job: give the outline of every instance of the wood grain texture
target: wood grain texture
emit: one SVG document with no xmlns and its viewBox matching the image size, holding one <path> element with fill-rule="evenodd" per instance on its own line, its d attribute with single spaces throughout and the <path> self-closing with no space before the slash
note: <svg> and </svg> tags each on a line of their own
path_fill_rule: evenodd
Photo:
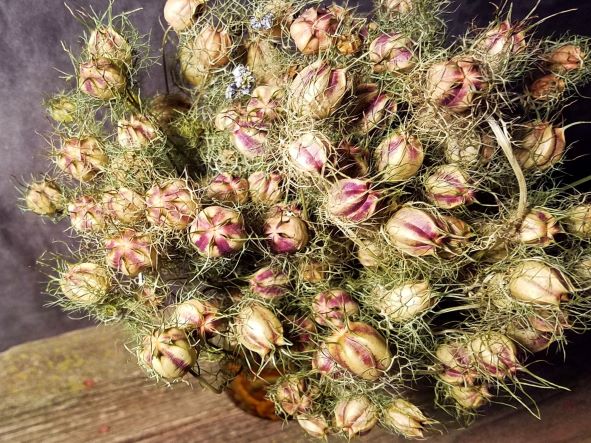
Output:
<svg viewBox="0 0 591 443">
<path fill-rule="evenodd" d="M 226 395 L 219 395 L 188 384 L 177 384 L 170 388 L 148 381 L 131 356 L 124 348 L 125 334 L 118 326 L 102 326 L 69 333 L 54 338 L 32 342 L 12 348 L 0 355 L 0 442 L 164 442 L 304 442 L 309 440 L 296 424 L 266 421 L 248 415 L 236 408 Z M 452 431 L 445 435 L 435 436 L 430 440 L 436 443 L 521 442 L 542 442 L 547 443 L 591 441 L 591 378 L 588 374 L 577 381 L 573 393 L 553 393 L 540 403 L 544 420 L 540 421 L 523 412 L 515 412 L 507 408 L 496 410 L 466 431 Z M 377 428 L 359 441 L 380 443 L 402 441 Z"/>
</svg>

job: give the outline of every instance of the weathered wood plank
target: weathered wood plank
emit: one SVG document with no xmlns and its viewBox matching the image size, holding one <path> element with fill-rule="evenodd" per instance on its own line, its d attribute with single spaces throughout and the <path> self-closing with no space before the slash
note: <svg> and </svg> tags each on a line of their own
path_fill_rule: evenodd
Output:
<svg viewBox="0 0 591 443">
<path fill-rule="evenodd" d="M 0 354 L 0 441 L 57 443 L 62 442 L 163 442 L 303 442 L 308 440 L 296 424 L 265 421 L 248 415 L 237 409 L 225 395 L 217 395 L 186 384 L 178 384 L 168 389 L 146 380 L 133 357 L 122 348 L 125 341 L 123 330 L 114 326 L 102 326 L 65 334 L 51 339 L 23 344 Z M 512 413 L 511 409 L 503 409 L 480 420 L 468 431 L 453 431 L 444 436 L 436 436 L 431 441 L 439 443 L 450 442 L 472 443 L 483 442 L 591 442 L 591 376 L 587 375 L 576 380 L 573 393 L 554 393 L 540 403 L 544 420 L 539 421 L 524 412 Z M 397 442 L 397 438 L 376 429 L 359 442 Z"/>
</svg>

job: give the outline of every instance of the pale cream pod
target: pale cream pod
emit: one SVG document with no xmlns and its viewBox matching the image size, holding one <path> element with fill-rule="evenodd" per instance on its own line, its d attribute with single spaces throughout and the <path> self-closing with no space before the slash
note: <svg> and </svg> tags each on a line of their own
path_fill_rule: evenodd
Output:
<svg viewBox="0 0 591 443">
<path fill-rule="evenodd" d="M 248 178 L 250 196 L 253 202 L 270 205 L 277 203 L 283 199 L 283 191 L 282 187 L 283 177 L 281 174 L 275 172 L 267 173 L 263 171 L 258 171 L 251 174 Z"/>
<path fill-rule="evenodd" d="M 69 265 L 66 271 L 60 277 L 60 288 L 65 297 L 75 302 L 86 304 L 98 303 L 107 293 L 111 286 L 111 279 L 104 267 L 94 263 L 79 263 L 74 265 Z"/>
<path fill-rule="evenodd" d="M 521 167 L 527 170 L 535 169 L 546 170 L 561 160 L 564 154 L 566 145 L 564 129 L 555 127 L 551 123 L 543 121 L 530 122 L 526 127 L 525 132 L 515 149 L 515 155 Z"/>
<path fill-rule="evenodd" d="M 414 0 L 380 0 L 380 4 L 383 9 L 388 12 L 394 15 L 401 14 L 407 14 L 413 10 L 413 6 Z"/>
<path fill-rule="evenodd" d="M 583 204 L 568 208 L 564 222 L 568 232 L 582 238 L 591 238 L 591 205 L 587 204 Z"/>
<path fill-rule="evenodd" d="M 554 49 L 544 56 L 552 71 L 558 73 L 563 73 L 581 69 L 583 66 L 586 55 L 582 50 L 580 46 L 572 44 L 566 44 Z"/>
<path fill-rule="evenodd" d="M 423 162 L 424 157 L 424 153 L 422 145 L 416 137 L 395 131 L 384 139 L 375 150 L 375 156 L 377 168 L 384 180 L 395 182 L 404 181 L 416 175 Z"/>
<path fill-rule="evenodd" d="M 264 357 L 275 350 L 277 346 L 281 346 L 286 344 L 283 335 L 283 328 L 279 320 L 273 312 L 261 304 L 257 303 L 252 303 L 243 307 L 234 319 L 234 329 L 238 342 L 247 349 Z"/>
<path fill-rule="evenodd" d="M 326 349 L 330 358 L 342 368 L 366 380 L 376 380 L 388 370 L 393 360 L 393 356 L 389 349 L 385 338 L 373 327 L 363 322 L 349 322 L 345 327 L 335 332 L 325 340 Z"/>
<path fill-rule="evenodd" d="M 177 32 L 185 30 L 192 26 L 194 22 L 194 18 L 199 9 L 205 4 L 206 0 L 167 0 L 163 11 L 166 22 Z"/>
<path fill-rule="evenodd" d="M 401 398 L 397 398 L 387 406 L 383 414 L 383 420 L 386 425 L 397 431 L 406 438 L 415 439 L 423 438 L 425 428 L 431 421 L 424 415 L 420 409 L 411 403 Z"/>
<path fill-rule="evenodd" d="M 293 22 L 290 27 L 290 34 L 300 52 L 307 55 L 316 53 L 327 49 L 331 47 L 333 43 L 333 35 L 336 29 L 338 23 L 337 19 L 329 9 L 311 7 L 307 9 L 298 17 Z"/>
<path fill-rule="evenodd" d="M 527 213 L 522 222 L 517 235 L 520 242 L 524 244 L 533 245 L 537 245 L 543 247 L 551 245 L 555 242 L 554 236 L 563 232 L 558 223 L 555 217 L 548 212 L 538 208 L 534 208 Z"/>
<path fill-rule="evenodd" d="M 315 415 L 303 414 L 296 417 L 298 424 L 311 436 L 315 438 L 324 439 L 329 435 L 330 431 L 330 427 L 328 421 L 323 416 L 319 415 Z"/>
<path fill-rule="evenodd" d="M 497 332 L 487 332 L 478 334 L 471 339 L 468 346 L 473 354 L 477 367 L 486 374 L 496 378 L 501 378 L 513 376 L 516 373 L 520 366 L 517 356 L 517 349 L 513 341 L 507 336 Z"/>
<path fill-rule="evenodd" d="M 145 207 L 144 199 L 136 192 L 129 188 L 122 187 L 115 190 L 104 192 L 102 199 L 102 205 L 105 215 L 111 220 L 126 224 L 136 223 L 144 217 Z"/>
<path fill-rule="evenodd" d="M 478 409 L 486 404 L 492 396 L 489 391 L 486 385 L 469 385 L 467 386 L 452 386 L 449 391 L 450 396 L 464 409 L 473 410 Z"/>
<path fill-rule="evenodd" d="M 510 294 L 516 299 L 528 303 L 536 304 L 560 306 L 561 301 L 567 301 L 570 295 L 575 289 L 567 277 L 559 270 L 541 261 L 535 260 L 525 260 L 518 264 L 512 271 L 510 275 L 509 288 Z"/>
<path fill-rule="evenodd" d="M 434 294 L 428 282 L 422 281 L 408 283 L 392 288 L 387 288 L 381 285 L 377 286 L 373 291 L 372 306 L 377 310 L 385 317 L 394 322 L 401 323 L 410 321 L 428 310 L 433 305 Z"/>
<path fill-rule="evenodd" d="M 290 98 L 292 107 L 298 114 L 318 119 L 323 119 L 328 117 L 334 113 L 339 106 L 350 85 L 347 76 L 347 72 L 345 68 L 337 69 L 333 68 L 321 59 L 319 59 L 301 70 L 296 76 L 289 87 Z"/>
<path fill-rule="evenodd" d="M 185 331 L 175 328 L 170 329 L 155 331 L 152 335 L 145 338 L 139 350 L 138 355 L 145 365 L 153 370 L 160 376 L 166 379 L 174 380 L 182 377 L 189 371 L 196 362 L 197 358 L 197 354 L 189 342 Z"/>
<path fill-rule="evenodd" d="M 25 206 L 31 211 L 39 215 L 48 216 L 53 216 L 64 209 L 64 198 L 58 185 L 53 182 L 48 180 L 30 183 L 25 196 Z"/>
<path fill-rule="evenodd" d="M 132 61 L 132 51 L 131 47 L 124 37 L 111 27 L 101 26 L 92 31 L 88 40 L 87 47 L 88 52 L 91 57 L 97 59 L 108 59 L 120 63 L 130 65 Z"/>
<path fill-rule="evenodd" d="M 334 412 L 336 428 L 350 439 L 357 435 L 362 435 L 368 432 L 377 424 L 378 418 L 377 409 L 367 396 L 358 396 L 340 400 L 335 406 Z"/>
<path fill-rule="evenodd" d="M 117 124 L 117 138 L 118 142 L 122 147 L 130 149 L 147 146 L 155 139 L 157 138 L 157 131 L 153 124 L 143 115 L 133 115 L 128 119 L 120 120 Z"/>
</svg>

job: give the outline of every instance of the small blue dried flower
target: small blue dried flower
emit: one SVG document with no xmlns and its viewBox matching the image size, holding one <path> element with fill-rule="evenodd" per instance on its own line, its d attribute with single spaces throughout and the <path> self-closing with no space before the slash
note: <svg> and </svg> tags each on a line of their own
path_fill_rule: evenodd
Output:
<svg viewBox="0 0 591 443">
<path fill-rule="evenodd" d="M 254 16 L 250 18 L 250 24 L 252 29 L 258 31 L 271 29 L 273 25 L 273 18 L 274 20 L 273 14 L 269 12 L 260 18 L 254 17 Z"/>
</svg>

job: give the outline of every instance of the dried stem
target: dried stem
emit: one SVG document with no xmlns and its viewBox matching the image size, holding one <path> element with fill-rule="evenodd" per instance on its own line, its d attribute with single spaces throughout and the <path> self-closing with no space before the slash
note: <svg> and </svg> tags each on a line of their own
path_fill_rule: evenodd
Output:
<svg viewBox="0 0 591 443">
<path fill-rule="evenodd" d="M 518 182 L 519 190 L 519 201 L 515 218 L 517 221 L 516 225 L 518 228 L 526 214 L 527 206 L 527 185 L 525 177 L 521 168 L 513 152 L 510 139 L 505 122 L 501 120 L 502 127 L 491 117 L 487 118 L 487 122 L 491 128 L 498 142 L 509 162 L 514 172 Z"/>
</svg>

